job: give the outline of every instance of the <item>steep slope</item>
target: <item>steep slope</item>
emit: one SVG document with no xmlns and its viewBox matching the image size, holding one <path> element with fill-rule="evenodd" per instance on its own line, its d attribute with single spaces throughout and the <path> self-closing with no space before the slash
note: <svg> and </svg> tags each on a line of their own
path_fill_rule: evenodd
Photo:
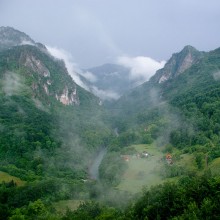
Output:
<svg viewBox="0 0 220 220">
<path fill-rule="evenodd" d="M 187 119 L 194 129 L 194 132 L 190 131 L 190 128 L 186 126 L 185 128 L 180 127 L 179 129 L 171 133 L 171 142 L 177 146 L 182 147 L 189 145 L 206 145 L 208 151 L 211 159 L 220 156 L 219 144 L 220 120 L 220 112 L 218 111 L 220 103 L 219 101 L 220 91 L 219 71 L 220 67 L 220 50 L 217 49 L 206 54 L 206 56 L 185 72 L 186 73 L 167 83 L 163 91 L 163 97 L 168 100 L 171 105 L 180 110 L 182 115 Z"/>
<path fill-rule="evenodd" d="M 76 84 L 69 75 L 63 62 L 52 57 L 46 50 L 33 45 L 21 45 L 3 49 L 0 53 L 0 128 L 1 132 L 0 143 L 1 160 L 0 169 L 25 179 L 32 180 L 44 175 L 63 176 L 65 172 L 72 178 L 86 177 L 86 171 L 89 161 L 88 159 L 93 152 L 102 145 L 103 136 L 109 131 L 107 127 L 104 123 L 96 121 L 102 120 L 103 110 L 99 103 L 99 99 Z M 11 45 L 19 43 L 21 39 L 26 39 L 31 40 L 25 34 L 12 30 L 12 36 L 9 29 L 8 35 L 0 36 L 5 42 L 8 37 L 14 39 L 13 34 L 17 33 L 15 40 Z"/>
<path fill-rule="evenodd" d="M 219 49 L 205 53 L 196 52 L 198 55 L 193 64 L 189 61 L 189 66 L 184 72 L 180 73 L 180 69 L 184 69 L 186 61 L 179 58 L 193 56 L 185 54 L 186 48 L 184 50 L 172 57 L 168 62 L 163 69 L 159 70 L 149 81 L 136 88 L 130 93 L 123 97 L 112 107 L 112 111 L 115 115 L 117 119 L 114 127 L 120 127 L 123 119 L 124 127 L 124 131 L 133 129 L 138 133 L 142 133 L 142 130 L 146 129 L 148 134 L 151 138 L 163 140 L 161 143 L 162 145 L 170 143 L 174 146 L 182 148 L 198 145 L 215 146 L 214 152 L 209 152 L 212 158 L 218 156 L 219 138 L 218 136 L 220 120 L 219 115 L 219 94 L 220 80 L 219 82 L 220 56 Z M 171 73 L 168 70 L 172 69 L 169 63 L 173 63 L 176 70 Z M 161 77 L 165 79 L 165 75 L 167 77 L 165 81 L 160 81 Z M 187 54 L 191 54 L 191 48 Z M 179 62 L 173 58 L 179 59 Z"/>
<path fill-rule="evenodd" d="M 48 54 L 33 46 L 26 45 L 24 46 L 20 46 L 1 52 L 1 71 L 12 71 L 15 69 L 23 74 L 25 78 L 32 90 L 32 95 L 38 97 L 38 96 L 42 99 L 44 96 L 44 101 L 48 100 L 48 102 L 56 99 L 65 105 L 81 105 L 88 104 L 89 100 L 93 100 L 95 105 L 98 104 L 98 98 L 91 94 L 74 83 L 72 79 L 68 73 L 63 62 L 55 59 Z M 79 94 L 83 95 L 80 99 Z M 84 98 L 84 97 L 88 96 L 88 99 Z"/>
<path fill-rule="evenodd" d="M 135 88 L 130 92 L 120 98 L 112 108 L 119 109 L 126 109 L 126 113 L 137 113 L 142 111 L 153 107 L 164 101 L 163 100 L 161 94 L 163 93 L 163 89 L 167 86 L 167 82 L 181 75 L 188 69 L 192 66 L 200 61 L 205 55 L 205 53 L 197 51 L 196 49 L 190 46 L 185 46 L 183 50 L 178 53 L 173 54 L 172 56 L 165 65 L 163 69 L 158 70 L 155 74 L 149 81 Z"/>
<path fill-rule="evenodd" d="M 205 53 L 197 50 L 193 47 L 188 45 L 189 46 L 185 46 L 181 52 L 173 54 L 172 56 L 165 65 L 166 66 L 162 69 L 157 71 L 157 72 L 151 79 L 151 81 L 158 83 L 162 83 L 168 80 L 176 77 L 192 66 L 194 64 L 198 62 L 200 58 L 202 58 L 203 57 Z"/>
</svg>

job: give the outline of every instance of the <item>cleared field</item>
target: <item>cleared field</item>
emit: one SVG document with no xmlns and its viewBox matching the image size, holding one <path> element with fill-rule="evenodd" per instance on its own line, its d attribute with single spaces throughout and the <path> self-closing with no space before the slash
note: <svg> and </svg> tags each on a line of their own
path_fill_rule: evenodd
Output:
<svg viewBox="0 0 220 220">
<path fill-rule="evenodd" d="M 13 180 L 17 185 L 17 186 L 21 186 L 25 185 L 25 181 L 23 181 L 19 178 L 12 176 L 5 172 L 0 171 L 0 183 L 5 182 L 7 183 Z"/>
<path fill-rule="evenodd" d="M 163 181 L 159 174 L 160 167 L 164 165 L 165 164 L 161 162 L 161 158 L 163 158 L 164 154 L 158 148 L 153 145 L 133 145 L 132 147 L 139 153 L 143 153 L 143 151 L 148 152 L 149 156 L 145 158 L 140 158 L 135 155 L 131 155 L 129 158 L 129 161 L 127 161 L 128 167 L 122 178 L 121 182 L 116 188 L 119 190 L 127 191 L 135 193 L 141 191 L 144 185 L 145 186 L 149 187 L 153 185 L 161 183 Z"/>
</svg>

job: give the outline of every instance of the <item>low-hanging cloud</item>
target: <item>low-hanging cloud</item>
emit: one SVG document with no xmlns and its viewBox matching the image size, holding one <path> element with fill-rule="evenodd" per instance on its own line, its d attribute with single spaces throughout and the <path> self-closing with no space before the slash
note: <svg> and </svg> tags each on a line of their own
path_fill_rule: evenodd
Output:
<svg viewBox="0 0 220 220">
<path fill-rule="evenodd" d="M 159 62 L 149 57 L 139 56 L 135 57 L 131 57 L 123 56 L 122 57 L 118 57 L 117 62 L 117 63 L 130 69 L 130 73 L 129 77 L 132 81 L 136 81 L 138 85 L 150 79 L 150 77 L 154 75 L 157 70 L 163 68 L 166 62 L 164 61 Z"/>
<path fill-rule="evenodd" d="M 113 91 L 109 90 L 105 90 L 99 89 L 95 86 L 92 86 L 91 91 L 92 89 L 93 94 L 94 94 L 99 97 L 103 100 L 117 100 L 120 96 L 120 95 Z"/>
<path fill-rule="evenodd" d="M 219 81 L 220 79 L 220 71 L 216 71 L 218 72 L 214 72 L 213 75 L 214 80 Z"/>
<path fill-rule="evenodd" d="M 72 55 L 68 52 L 62 49 L 55 47 L 47 46 L 46 45 L 47 49 L 51 55 L 58 59 L 60 59 L 64 61 L 69 74 L 70 74 L 72 78 L 75 82 L 77 84 L 87 90 L 89 90 L 86 84 L 82 82 L 81 78 L 80 80 L 79 72 L 81 72 L 81 71 L 78 67 L 72 60 L 73 60 Z"/>
<path fill-rule="evenodd" d="M 29 45 L 34 46 L 35 44 L 33 42 L 25 40 L 23 40 L 20 45 Z"/>
<path fill-rule="evenodd" d="M 81 75 L 89 81 L 93 83 L 97 81 L 97 77 L 90 72 L 89 71 L 83 72 L 81 70 L 80 75 Z"/>
<path fill-rule="evenodd" d="M 107 100 L 118 99 L 120 96 L 116 93 L 113 91 L 105 90 L 101 90 L 95 86 L 90 86 L 86 84 L 81 80 L 80 76 L 82 76 L 86 79 L 92 83 L 97 81 L 97 79 L 95 75 L 88 71 L 83 71 L 72 61 L 73 59 L 70 53 L 62 49 L 61 49 L 54 47 L 46 46 L 51 55 L 58 59 L 60 59 L 64 61 L 67 69 L 69 73 L 75 82 L 76 83 L 80 86 L 89 91 L 90 91 L 97 96 L 103 100 Z"/>
<path fill-rule="evenodd" d="M 22 89 L 23 87 L 23 90 L 25 86 L 24 85 L 21 78 L 18 74 L 11 72 L 10 73 L 9 71 L 5 73 L 5 76 L 3 82 L 3 90 L 7 96 L 11 96 L 16 94 L 20 92 Z"/>
<path fill-rule="evenodd" d="M 91 92 L 103 100 L 116 100 L 121 96 L 115 92 L 111 90 L 102 90 L 94 86 L 89 85 L 84 82 L 80 76 L 84 77 L 87 80 L 92 83 L 97 82 L 97 77 L 92 73 L 87 71 L 85 72 L 81 70 L 73 60 L 72 55 L 68 52 L 62 49 L 56 47 L 46 46 L 51 55 L 58 59 L 60 59 L 64 61 L 67 69 L 69 73 L 73 79 L 78 85 Z M 122 56 L 117 59 L 117 63 L 130 69 L 129 78 L 133 83 L 135 87 L 148 80 L 156 71 L 164 66 L 165 61 L 158 62 L 158 61 L 152 59 L 152 58 L 140 56 L 136 57 L 132 57 Z"/>
</svg>

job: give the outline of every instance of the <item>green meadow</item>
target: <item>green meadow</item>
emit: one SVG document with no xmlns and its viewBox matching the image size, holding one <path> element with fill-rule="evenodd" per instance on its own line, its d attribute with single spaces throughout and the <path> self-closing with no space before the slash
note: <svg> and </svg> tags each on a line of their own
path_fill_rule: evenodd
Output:
<svg viewBox="0 0 220 220">
<path fill-rule="evenodd" d="M 116 188 L 119 190 L 128 191 L 134 193 L 140 192 L 143 187 L 145 186 L 149 187 L 160 183 L 163 181 L 160 175 L 159 171 L 161 167 L 164 163 L 162 161 L 164 155 L 159 148 L 154 145 L 145 145 L 141 144 L 143 145 L 133 145 L 129 148 L 133 148 L 140 154 L 145 151 L 150 155 L 147 158 L 143 157 L 138 158 L 135 154 L 130 156 L 128 162 L 127 160 L 128 167 L 124 174 L 120 183 Z"/>
<path fill-rule="evenodd" d="M 25 183 L 25 181 L 23 181 L 19 178 L 12 176 L 9 174 L 5 172 L 0 171 L 0 183 L 4 182 L 7 183 L 12 181 L 13 180 L 17 185 L 18 186 L 23 186 Z"/>
</svg>

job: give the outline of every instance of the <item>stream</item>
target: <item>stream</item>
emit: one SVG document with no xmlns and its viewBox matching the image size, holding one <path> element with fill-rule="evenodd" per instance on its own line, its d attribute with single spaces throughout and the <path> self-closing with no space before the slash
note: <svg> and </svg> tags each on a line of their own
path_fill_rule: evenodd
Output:
<svg viewBox="0 0 220 220">
<path fill-rule="evenodd" d="M 88 169 L 89 175 L 91 179 L 98 180 L 99 178 L 99 167 L 101 163 L 103 158 L 107 152 L 107 148 L 101 148 L 97 154 L 97 155 L 93 161 L 93 162 L 89 168 Z"/>
</svg>

